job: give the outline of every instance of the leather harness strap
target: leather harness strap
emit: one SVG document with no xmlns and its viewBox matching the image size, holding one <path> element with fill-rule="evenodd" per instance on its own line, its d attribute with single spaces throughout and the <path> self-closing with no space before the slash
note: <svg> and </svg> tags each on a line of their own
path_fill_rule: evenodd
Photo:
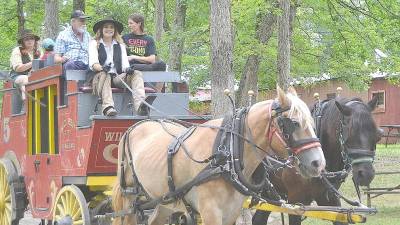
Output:
<svg viewBox="0 0 400 225">
<path fill-rule="evenodd" d="M 266 135 L 269 141 L 270 147 L 272 149 L 272 140 L 275 134 L 278 139 L 292 154 L 297 155 L 307 150 L 314 148 L 321 147 L 321 145 L 318 138 L 309 138 L 298 140 L 293 140 L 292 136 L 294 129 L 287 131 L 285 130 L 285 126 L 278 123 L 280 125 L 276 128 L 274 119 L 276 119 L 282 123 L 288 123 L 291 127 L 295 126 L 293 121 L 289 118 L 283 117 L 282 113 L 289 110 L 289 108 L 281 108 L 279 102 L 274 101 L 269 105 L 268 110 L 271 118 L 268 124 L 267 134 Z"/>
<path fill-rule="evenodd" d="M 178 151 L 181 146 L 186 139 L 189 138 L 196 128 L 197 127 L 191 127 L 186 129 L 179 135 L 179 136 L 174 139 L 172 143 L 168 146 L 167 156 L 168 174 L 168 183 L 170 193 L 175 191 L 175 186 L 173 176 L 173 164 L 172 166 L 173 161 L 173 157 Z"/>
</svg>

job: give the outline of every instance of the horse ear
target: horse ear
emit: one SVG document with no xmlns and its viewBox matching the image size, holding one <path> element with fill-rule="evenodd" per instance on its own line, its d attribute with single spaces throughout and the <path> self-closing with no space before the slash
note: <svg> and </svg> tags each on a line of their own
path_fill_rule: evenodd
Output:
<svg viewBox="0 0 400 225">
<path fill-rule="evenodd" d="M 281 105 L 282 108 L 289 108 L 291 104 L 291 103 L 290 99 L 286 96 L 286 93 L 278 86 L 277 85 L 277 90 L 278 100 Z"/>
<path fill-rule="evenodd" d="M 339 101 L 335 101 L 335 104 L 338 109 L 342 114 L 346 116 L 350 116 L 351 114 L 351 109 L 347 106 L 338 102 Z"/>
<path fill-rule="evenodd" d="M 378 98 L 379 97 L 375 96 L 367 103 L 369 107 L 371 112 L 376 108 L 378 102 Z"/>
<path fill-rule="evenodd" d="M 296 91 L 294 87 L 293 86 L 289 86 L 288 89 L 288 93 L 290 93 L 296 96 L 298 96 Z"/>
</svg>

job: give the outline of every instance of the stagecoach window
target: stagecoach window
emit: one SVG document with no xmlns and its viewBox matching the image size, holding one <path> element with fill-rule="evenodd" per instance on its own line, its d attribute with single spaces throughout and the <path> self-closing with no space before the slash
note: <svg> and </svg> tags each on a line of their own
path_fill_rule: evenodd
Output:
<svg viewBox="0 0 400 225">
<path fill-rule="evenodd" d="M 376 92 L 372 92 L 372 97 L 371 99 L 375 97 L 377 97 L 378 98 L 376 111 L 381 112 L 383 112 L 385 109 L 385 91 L 374 91 Z"/>
<path fill-rule="evenodd" d="M 336 93 L 328 93 L 327 95 L 327 99 L 332 99 L 336 98 Z"/>
</svg>

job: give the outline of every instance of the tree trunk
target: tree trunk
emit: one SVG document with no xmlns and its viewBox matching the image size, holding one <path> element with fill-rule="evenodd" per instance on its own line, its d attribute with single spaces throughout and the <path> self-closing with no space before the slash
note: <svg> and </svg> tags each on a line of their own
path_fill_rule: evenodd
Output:
<svg viewBox="0 0 400 225">
<path fill-rule="evenodd" d="M 80 10 L 85 11 L 85 0 L 73 0 L 73 10 Z"/>
<path fill-rule="evenodd" d="M 212 101 L 212 113 L 215 118 L 232 112 L 232 107 L 228 99 L 224 94 L 224 89 L 230 89 L 232 98 L 234 98 L 234 85 L 233 62 L 233 35 L 231 21 L 231 0 L 210 0 L 210 7 L 211 5 L 210 14 L 211 14 L 210 19 L 211 53 L 211 85 L 212 89 L 211 93 Z"/>
<path fill-rule="evenodd" d="M 177 71 L 181 72 L 181 65 L 182 57 L 184 46 L 184 41 L 185 41 L 183 33 L 185 29 L 186 10 L 187 8 L 186 1 L 184 0 L 176 0 L 175 12 L 175 16 L 174 21 L 172 33 L 172 38 L 169 44 L 170 52 L 169 58 L 169 62 L 170 70 L 175 71 Z"/>
<path fill-rule="evenodd" d="M 258 78 L 257 73 L 259 68 L 260 58 L 258 54 L 251 54 L 247 59 L 241 78 L 239 85 L 239 88 L 236 96 L 237 104 L 238 107 L 245 107 L 249 105 L 250 104 L 248 92 L 251 89 L 254 93 L 251 100 L 253 104 L 254 102 L 257 97 L 258 92 L 258 88 L 257 84 L 258 82 Z"/>
<path fill-rule="evenodd" d="M 251 54 L 247 59 L 241 78 L 236 98 L 237 100 L 237 105 L 240 107 L 245 107 L 249 105 L 249 100 L 248 91 L 251 90 L 254 92 L 254 96 L 252 98 L 252 102 L 256 101 L 258 93 L 258 85 L 257 87 L 258 79 L 258 73 L 260 60 L 260 56 L 257 54 Z M 257 32 L 256 30 L 258 40 L 263 44 L 266 44 L 269 40 L 273 33 L 274 28 L 276 23 L 276 16 L 272 11 L 268 13 L 263 15 L 258 21 L 256 26 Z"/>
<path fill-rule="evenodd" d="M 278 38 L 278 55 L 277 59 L 278 77 L 278 84 L 285 92 L 289 86 L 290 78 L 290 34 L 289 30 L 290 24 L 290 0 L 279 0 L 279 6 L 281 10 L 281 14 L 278 18 L 279 33 Z"/>
<path fill-rule="evenodd" d="M 155 39 L 157 42 L 161 40 L 162 35 L 164 32 L 164 27 L 165 9 L 165 1 L 163 0 L 156 0 L 155 11 L 156 11 L 155 20 Z"/>
<path fill-rule="evenodd" d="M 294 27 L 294 22 L 297 10 L 298 5 L 300 4 L 299 1 L 301 0 L 296 0 L 293 5 L 292 3 L 290 6 L 289 24 L 289 34 L 290 42 L 290 46 L 294 46 L 292 44 L 292 35 Z"/>
<path fill-rule="evenodd" d="M 59 31 L 59 24 L 58 5 L 58 0 L 46 0 L 45 3 L 45 12 L 44 31 L 44 37 L 47 38 L 51 38 L 54 40 L 56 39 Z"/>
<path fill-rule="evenodd" d="M 24 0 L 17 0 L 17 10 L 18 26 L 18 33 L 22 33 L 20 32 L 25 29 L 24 24 L 25 26 L 25 21 L 24 12 L 23 8 Z"/>
</svg>

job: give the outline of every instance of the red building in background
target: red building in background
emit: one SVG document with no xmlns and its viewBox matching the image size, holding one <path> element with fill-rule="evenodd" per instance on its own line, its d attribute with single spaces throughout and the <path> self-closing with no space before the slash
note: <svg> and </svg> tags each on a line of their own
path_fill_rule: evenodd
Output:
<svg viewBox="0 0 400 225">
<path fill-rule="evenodd" d="M 317 81 L 310 85 L 305 86 L 300 84 L 294 86 L 300 98 L 306 102 L 306 104 L 310 106 L 314 104 L 314 93 L 319 93 L 321 100 L 333 98 L 340 94 L 340 96 L 348 98 L 359 97 L 365 102 L 371 100 L 373 96 L 378 96 L 378 104 L 373 113 L 374 118 L 378 126 L 387 125 L 400 125 L 400 85 L 393 84 L 388 81 L 385 76 L 380 75 L 373 78 L 370 86 L 367 91 L 359 92 L 350 89 L 344 82 L 337 79 L 328 79 L 321 81 Z M 266 97 L 261 97 L 263 92 L 259 98 L 260 99 L 268 98 L 267 99 L 275 98 L 276 94 L 276 90 L 269 90 L 265 92 Z M 400 138 L 389 138 L 389 143 L 399 142 Z M 337 88 L 342 87 L 342 90 L 338 94 Z M 394 129 L 393 133 L 399 132 Z"/>
</svg>

